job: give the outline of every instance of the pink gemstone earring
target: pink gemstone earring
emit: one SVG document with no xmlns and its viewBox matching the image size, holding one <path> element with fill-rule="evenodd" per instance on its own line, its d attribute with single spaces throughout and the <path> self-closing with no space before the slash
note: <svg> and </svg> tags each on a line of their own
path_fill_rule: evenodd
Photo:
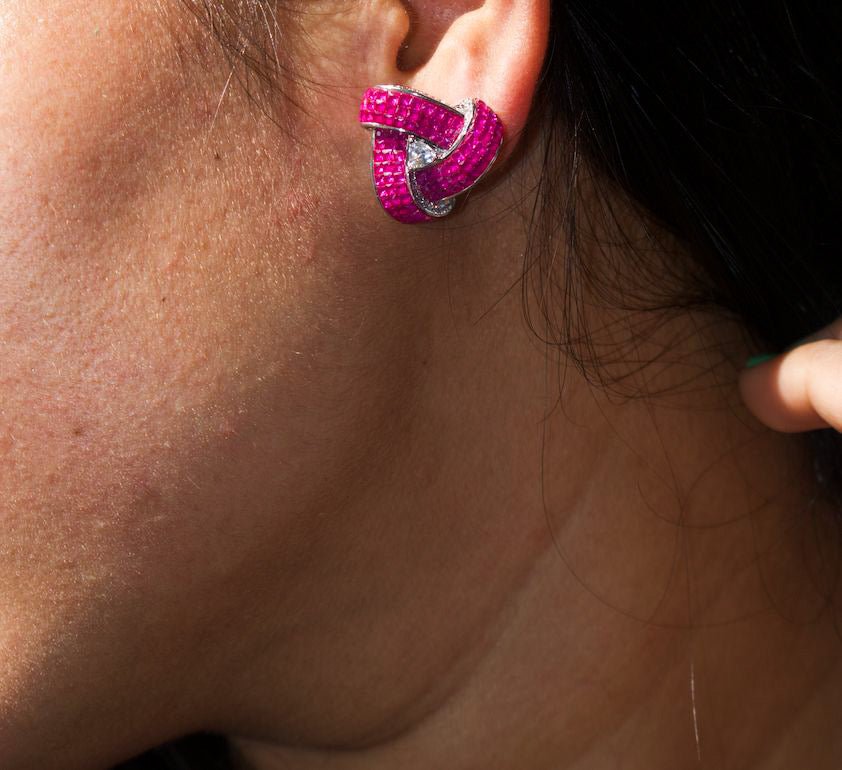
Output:
<svg viewBox="0 0 842 770">
<path fill-rule="evenodd" d="M 360 108 L 360 123 L 372 132 L 371 174 L 377 197 L 386 212 L 401 223 L 419 223 L 446 216 L 453 210 L 456 196 L 472 188 L 490 168 L 497 156 L 503 141 L 503 125 L 498 115 L 479 99 L 467 99 L 452 107 L 415 90 L 395 85 L 379 85 L 366 90 Z"/>
</svg>

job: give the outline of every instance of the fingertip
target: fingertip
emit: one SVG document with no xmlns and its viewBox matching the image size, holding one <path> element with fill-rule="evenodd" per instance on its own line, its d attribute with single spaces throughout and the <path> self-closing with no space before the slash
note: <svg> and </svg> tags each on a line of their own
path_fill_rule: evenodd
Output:
<svg viewBox="0 0 842 770">
<path fill-rule="evenodd" d="M 800 345 L 797 350 L 777 354 L 760 354 L 750 357 L 738 376 L 738 388 L 745 406 L 761 423 L 774 430 L 785 433 L 794 433 L 829 427 L 826 415 L 820 414 L 815 401 L 815 378 L 826 375 L 815 368 L 815 350 Z"/>
</svg>

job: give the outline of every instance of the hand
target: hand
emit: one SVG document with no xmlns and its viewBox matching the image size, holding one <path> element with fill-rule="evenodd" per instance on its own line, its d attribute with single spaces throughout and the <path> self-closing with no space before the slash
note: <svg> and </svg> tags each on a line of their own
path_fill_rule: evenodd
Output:
<svg viewBox="0 0 842 770">
<path fill-rule="evenodd" d="M 797 432 L 831 427 L 842 432 L 842 317 L 833 323 L 801 340 L 796 346 L 758 362 L 742 370 L 739 376 L 739 389 L 744 402 L 750 411 L 766 426 L 782 432 Z"/>
</svg>

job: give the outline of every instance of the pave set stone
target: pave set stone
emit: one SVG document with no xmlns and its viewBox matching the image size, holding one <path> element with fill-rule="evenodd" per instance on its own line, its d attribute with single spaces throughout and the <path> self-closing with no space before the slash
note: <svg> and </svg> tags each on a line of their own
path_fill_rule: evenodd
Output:
<svg viewBox="0 0 842 770">
<path fill-rule="evenodd" d="M 375 86 L 365 91 L 360 108 L 360 123 L 372 131 L 372 177 L 377 197 L 387 213 L 402 223 L 424 222 L 451 213 L 455 203 L 454 198 L 474 185 L 490 168 L 498 153 L 503 140 L 503 126 L 497 114 L 479 99 L 466 100 L 452 108 L 418 92 L 398 86 Z"/>
</svg>

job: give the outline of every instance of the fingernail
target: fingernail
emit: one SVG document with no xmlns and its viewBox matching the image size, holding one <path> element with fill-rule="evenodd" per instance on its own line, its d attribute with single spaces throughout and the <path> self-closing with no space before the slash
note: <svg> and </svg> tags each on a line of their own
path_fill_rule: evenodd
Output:
<svg viewBox="0 0 842 770">
<path fill-rule="evenodd" d="M 744 365 L 744 368 L 750 368 L 754 367 L 771 359 L 775 357 L 774 354 L 768 353 L 763 353 L 761 354 L 753 355 L 747 359 Z"/>
</svg>

